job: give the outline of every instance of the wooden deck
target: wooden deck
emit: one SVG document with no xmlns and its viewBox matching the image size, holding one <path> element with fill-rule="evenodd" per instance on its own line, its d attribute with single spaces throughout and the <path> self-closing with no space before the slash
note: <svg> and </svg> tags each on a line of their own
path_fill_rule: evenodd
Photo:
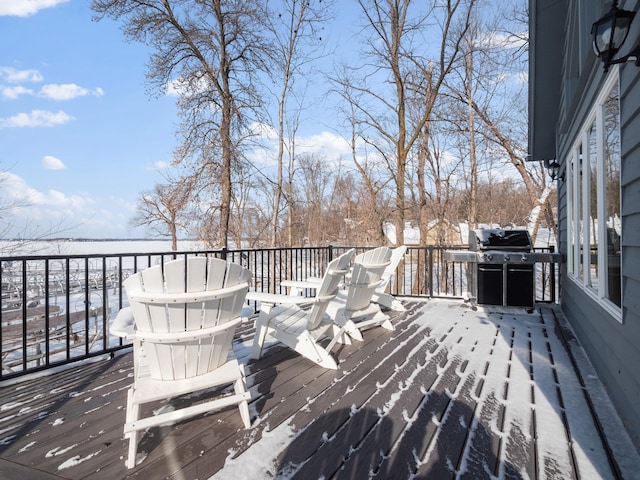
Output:
<svg viewBox="0 0 640 480">
<path fill-rule="evenodd" d="M 252 399 L 252 427 L 245 430 L 235 408 L 148 431 L 141 439 L 139 450 L 145 458 L 131 471 L 124 467 L 127 445 L 122 433 L 126 396 L 133 370 L 131 353 L 0 387 L 0 479 L 197 479 L 324 478 L 349 479 L 376 478 L 481 479 L 502 478 L 623 479 L 639 478 L 640 460 L 559 310 L 549 306 L 538 306 L 532 313 L 516 307 L 474 310 L 461 301 L 432 300 L 427 302 L 407 302 L 408 311 L 394 317 L 395 331 L 376 328 L 366 331 L 364 342 L 333 349 L 340 370 L 325 370 L 280 345 L 271 345 L 259 362 L 246 358 L 253 336 L 251 323 L 239 329 L 234 349 L 246 364 Z M 197 400 L 193 397 L 176 399 L 156 405 L 154 409 Z"/>
</svg>

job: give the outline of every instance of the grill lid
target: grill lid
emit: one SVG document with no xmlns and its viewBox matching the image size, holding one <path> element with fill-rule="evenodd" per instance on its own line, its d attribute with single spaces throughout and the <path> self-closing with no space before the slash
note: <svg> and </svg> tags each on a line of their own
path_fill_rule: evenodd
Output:
<svg viewBox="0 0 640 480">
<path fill-rule="evenodd" d="M 532 242 L 528 230 L 482 229 L 478 230 L 471 230 L 469 233 L 469 247 L 471 251 L 490 250 L 505 250 L 530 251 L 532 247 Z"/>
</svg>

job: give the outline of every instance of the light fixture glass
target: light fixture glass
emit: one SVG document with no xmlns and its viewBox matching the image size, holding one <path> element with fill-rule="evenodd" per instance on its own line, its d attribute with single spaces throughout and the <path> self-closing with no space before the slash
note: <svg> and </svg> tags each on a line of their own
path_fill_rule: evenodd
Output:
<svg viewBox="0 0 640 480">
<path fill-rule="evenodd" d="M 593 24 L 591 32 L 593 37 L 592 45 L 594 52 L 604 63 L 605 73 L 611 64 L 626 62 L 629 57 L 636 53 L 635 50 L 629 55 L 620 59 L 614 60 L 614 58 L 624 43 L 628 35 L 631 23 L 636 12 L 619 9 L 616 0 L 612 3 L 612 8 L 602 17 Z"/>
<path fill-rule="evenodd" d="M 559 178 L 563 181 L 563 177 L 564 176 L 560 175 L 560 165 L 557 161 L 553 160 L 548 163 L 547 167 L 549 172 L 549 175 L 553 181 Z"/>
</svg>

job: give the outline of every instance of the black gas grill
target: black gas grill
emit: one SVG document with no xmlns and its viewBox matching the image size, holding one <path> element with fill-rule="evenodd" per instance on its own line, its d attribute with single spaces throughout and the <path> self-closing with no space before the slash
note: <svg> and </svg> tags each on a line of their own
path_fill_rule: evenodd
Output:
<svg viewBox="0 0 640 480">
<path fill-rule="evenodd" d="M 469 249 L 477 254 L 476 264 L 477 300 L 478 304 L 483 304 L 533 307 L 534 299 L 534 265 L 536 261 L 536 256 L 532 254 L 532 242 L 528 230 L 506 229 L 480 229 L 469 231 Z"/>
</svg>

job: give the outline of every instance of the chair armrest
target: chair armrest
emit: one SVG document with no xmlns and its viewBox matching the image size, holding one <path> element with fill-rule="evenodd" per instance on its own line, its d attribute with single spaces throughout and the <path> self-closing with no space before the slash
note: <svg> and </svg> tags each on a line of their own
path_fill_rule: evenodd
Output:
<svg viewBox="0 0 640 480">
<path fill-rule="evenodd" d="M 305 288 L 310 289 L 314 289 L 318 287 L 323 279 L 310 278 L 305 280 L 281 280 L 280 285 L 287 287 L 295 287 L 305 289 Z"/>
<path fill-rule="evenodd" d="M 312 289 L 316 289 L 320 287 L 322 279 L 310 278 L 306 280 L 284 280 L 280 282 L 280 285 L 289 289 L 287 293 L 291 296 L 296 296 L 301 294 L 305 290 Z"/>
<path fill-rule="evenodd" d="M 126 339 L 132 339 L 136 336 L 135 325 L 135 321 L 131 307 L 125 307 L 119 311 L 109 328 L 109 333 Z"/>
<path fill-rule="evenodd" d="M 311 304 L 315 302 L 315 297 L 306 297 L 283 294 L 266 293 L 266 292 L 249 291 L 246 296 L 246 300 L 275 305 L 275 304 L 302 305 Z"/>
</svg>

